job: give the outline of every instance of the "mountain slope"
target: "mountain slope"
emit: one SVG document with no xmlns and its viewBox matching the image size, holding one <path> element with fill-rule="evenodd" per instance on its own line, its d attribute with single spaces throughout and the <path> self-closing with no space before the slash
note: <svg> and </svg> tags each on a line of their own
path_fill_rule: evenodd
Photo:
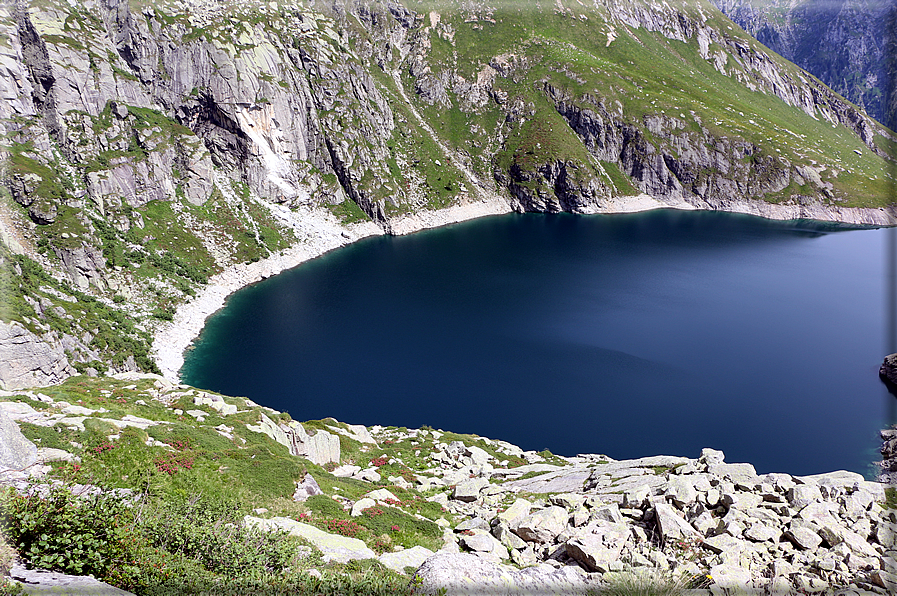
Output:
<svg viewBox="0 0 897 596">
<path fill-rule="evenodd" d="M 805 217 L 858 223 L 894 224 L 897 212 L 887 193 L 892 182 L 885 149 L 892 134 L 810 75 L 763 47 L 707 2 L 562 2 L 547 4 L 444 2 L 302 4 L 298 2 L 149 2 L 105 0 L 75 5 L 55 0 L 0 3 L 0 125 L 3 129 L 0 222 L 3 241 L 2 382 L 10 386 L 57 382 L 76 371 L 154 370 L 160 343 L 183 346 L 183 321 L 159 336 L 180 305 L 196 296 L 202 315 L 220 306 L 227 291 L 368 234 L 405 232 L 460 219 L 509 210 L 596 213 L 666 206 L 739 211 L 781 218 Z"/>
<path fill-rule="evenodd" d="M 895 26 L 897 22 L 897 3 L 887 0 L 713 0 L 716 6 L 766 46 L 812 73 L 833 89 L 856 104 L 865 108 L 870 115 L 893 128 L 895 124 L 895 114 L 892 97 L 895 92 L 893 84 L 893 69 L 889 70 L 888 62 L 894 53 L 888 51 L 888 44 L 893 43 Z"/>
</svg>

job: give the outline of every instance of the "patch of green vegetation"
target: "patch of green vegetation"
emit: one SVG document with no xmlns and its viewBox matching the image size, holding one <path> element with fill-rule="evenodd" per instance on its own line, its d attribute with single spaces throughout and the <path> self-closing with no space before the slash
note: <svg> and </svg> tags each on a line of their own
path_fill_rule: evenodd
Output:
<svg viewBox="0 0 897 596">
<path fill-rule="evenodd" d="M 46 496 L 22 497 L 12 491 L 3 494 L 4 530 L 21 554 L 41 567 L 76 574 L 91 574 L 100 579 L 140 594 L 183 594 L 187 593 L 252 594 L 408 594 L 407 579 L 376 564 L 323 565 L 319 556 L 310 553 L 301 540 L 282 533 L 268 533 L 246 526 L 232 501 L 201 496 L 189 499 L 160 499 L 147 494 L 138 495 L 139 503 L 136 507 L 112 496 L 76 497 L 64 489 L 56 489 Z M 322 577 L 316 578 L 306 572 L 311 567 L 323 567 Z"/>
<path fill-rule="evenodd" d="M 883 507 L 887 509 L 897 509 L 897 488 L 893 487 L 889 487 L 885 489 L 885 494 L 886 498 Z"/>
<path fill-rule="evenodd" d="M 634 186 L 632 180 L 621 171 L 616 163 L 604 161 L 601 161 L 600 164 L 604 174 L 607 176 L 614 188 L 617 196 L 633 196 L 639 194 L 639 190 Z"/>
<path fill-rule="evenodd" d="M 257 261 L 268 256 L 272 253 L 290 246 L 295 239 L 293 232 L 283 226 L 274 218 L 269 210 L 251 197 L 249 187 L 243 182 L 232 182 L 232 188 L 239 200 L 236 204 L 225 199 L 220 190 L 216 188 L 201 207 L 189 206 L 192 214 L 214 225 L 217 235 L 228 237 L 234 246 L 232 252 L 234 261 L 239 262 Z"/>
<path fill-rule="evenodd" d="M 333 499 L 324 495 L 316 495 L 309 498 L 306 504 L 312 516 L 307 521 L 325 530 L 359 538 L 380 550 L 395 544 L 410 548 L 415 545 L 421 545 L 436 551 L 441 545 L 441 529 L 433 522 L 418 519 L 393 506 L 375 506 L 364 510 L 360 516 L 354 517 Z"/>
<path fill-rule="evenodd" d="M 19 144 L 14 144 L 10 149 L 10 155 L 7 166 L 10 172 L 14 174 L 36 176 L 39 180 L 33 190 L 33 195 L 56 202 L 68 197 L 68 191 L 71 187 L 71 182 L 60 176 L 57 171 L 27 154 L 31 152 L 31 148 L 27 145 Z"/>
<path fill-rule="evenodd" d="M 118 67 L 113 64 L 109 65 L 116 76 L 130 81 L 139 82 L 139 78 L 131 72 L 125 70 Z"/>
<path fill-rule="evenodd" d="M 347 224 L 369 221 L 372 219 L 351 199 L 344 199 L 341 203 L 327 206 L 328 210 L 336 216 L 342 223 Z"/>
<path fill-rule="evenodd" d="M 131 356 L 140 369 L 149 372 L 158 372 L 158 367 L 149 355 L 151 339 L 147 332 L 137 329 L 133 320 L 118 309 L 103 302 L 92 296 L 74 289 L 50 276 L 34 261 L 23 255 L 6 255 L 4 265 L 22 273 L 8 283 L 0 285 L 0 300 L 7 306 L 0 314 L 10 320 L 22 322 L 31 332 L 41 335 L 50 328 L 60 334 L 68 334 L 80 337 L 87 331 L 92 337 L 89 342 L 90 347 L 98 351 L 114 365 L 121 365 Z M 27 301 L 25 296 L 49 299 L 61 312 L 49 308 L 39 316 Z M 59 300 L 55 293 L 71 296 L 75 301 Z M 49 288 L 52 292 L 44 291 L 44 287 Z"/>
<path fill-rule="evenodd" d="M 78 40 L 68 36 L 52 34 L 42 36 L 42 39 L 47 43 L 53 45 L 64 45 L 76 51 L 83 51 L 86 49 L 83 43 Z"/>
<path fill-rule="evenodd" d="M 210 276 L 219 270 L 213 258 L 192 229 L 186 228 L 168 201 L 157 200 L 148 202 L 140 211 L 146 225 L 142 228 L 132 227 L 125 236 L 129 242 L 143 246 L 147 254 L 143 267 L 151 267 L 158 271 L 188 279 L 196 283 L 205 283 Z"/>
</svg>

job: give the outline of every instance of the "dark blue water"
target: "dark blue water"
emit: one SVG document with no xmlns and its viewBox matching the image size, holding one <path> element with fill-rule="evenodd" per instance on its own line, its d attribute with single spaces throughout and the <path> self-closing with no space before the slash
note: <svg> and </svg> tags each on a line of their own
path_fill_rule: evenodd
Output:
<svg viewBox="0 0 897 596">
<path fill-rule="evenodd" d="M 885 352 L 883 272 L 886 230 L 852 230 L 806 222 L 777 222 L 726 213 L 656 212 L 614 216 L 511 215 L 474 221 L 404 237 L 368 238 L 231 296 L 225 309 L 212 317 L 181 373 L 188 384 L 247 397 L 303 420 L 333 417 L 345 422 L 416 427 L 424 425 L 508 440 L 526 449 L 549 449 L 558 454 L 603 453 L 618 459 L 660 454 L 697 456 L 705 445 L 726 451 L 727 461 L 749 461 L 761 472 L 804 474 L 846 469 L 868 474 L 877 454 L 877 430 L 894 420 L 893 401 L 876 374 Z"/>
</svg>

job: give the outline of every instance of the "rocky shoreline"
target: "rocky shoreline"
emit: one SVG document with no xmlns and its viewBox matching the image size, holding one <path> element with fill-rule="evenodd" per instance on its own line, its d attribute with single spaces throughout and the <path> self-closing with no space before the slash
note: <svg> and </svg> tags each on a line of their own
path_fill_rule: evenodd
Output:
<svg viewBox="0 0 897 596">
<path fill-rule="evenodd" d="M 364 238 L 385 234 L 402 235 L 488 216 L 512 213 L 519 206 L 496 195 L 435 211 L 427 210 L 395 218 L 382 228 L 375 223 L 341 224 L 327 210 L 305 207 L 280 215 L 290 223 L 299 240 L 292 247 L 266 259 L 255 262 L 235 265 L 212 277 L 193 299 L 177 307 L 172 321 L 161 325 L 154 330 L 152 354 L 163 375 L 170 380 L 178 380 L 186 351 L 201 332 L 208 317 L 224 307 L 227 297 L 242 288 L 275 275 L 335 249 Z M 658 209 L 696 210 L 707 209 L 752 215 L 779 220 L 808 219 L 857 225 L 897 226 L 897 209 L 832 208 L 819 205 L 777 205 L 758 201 L 696 206 L 684 200 L 662 201 L 645 194 L 612 198 L 600 208 L 590 209 L 586 214 L 634 213 Z"/>
<path fill-rule="evenodd" d="M 76 461 L 73 454 L 60 450 L 39 450 L 16 431 L 15 424 L 84 428 L 86 420 L 144 429 L 166 424 L 171 414 L 195 418 L 193 424 L 233 438 L 261 433 L 287 448 L 290 454 L 327 467 L 331 475 L 316 471 L 299 482 L 293 500 L 302 502 L 321 494 L 338 503 L 348 520 L 401 509 L 405 505 L 396 492 L 440 506 L 433 518 L 416 517 L 441 529 L 440 546 L 408 545 L 377 554 L 365 542 L 314 526 L 315 509 L 296 519 L 258 507 L 242 521 L 247 526 L 299 535 L 321 553 L 323 563 L 373 559 L 399 573 L 415 574 L 415 594 L 584 594 L 635 578 L 653 586 L 668 584 L 697 596 L 743 593 L 788 594 L 891 594 L 897 590 L 897 511 L 888 500 L 885 483 L 866 481 L 860 474 L 844 471 L 805 476 L 784 473 L 758 474 L 750 463 L 726 463 L 723 452 L 705 448 L 698 458 L 662 455 L 619 461 L 597 453 L 567 457 L 525 450 L 504 441 L 436 430 L 353 426 L 327 419 L 306 427 L 252 401 L 209 394 L 150 374 L 124 373 L 114 377 L 127 401 L 141 414 L 112 419 L 107 411 L 53 399 L 34 390 L 5 395 L 29 401 L 0 401 L 0 428 L 20 443 L 0 480 L 25 493 L 47 487 L 48 460 Z M 882 436 L 894 444 L 896 430 Z M 401 466 L 401 476 L 385 472 Z M 77 490 L 100 490 L 79 485 Z"/>
</svg>

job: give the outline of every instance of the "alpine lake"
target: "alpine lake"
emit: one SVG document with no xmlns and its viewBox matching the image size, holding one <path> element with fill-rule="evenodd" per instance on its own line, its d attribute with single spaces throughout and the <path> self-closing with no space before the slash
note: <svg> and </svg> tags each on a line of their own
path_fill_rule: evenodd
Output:
<svg viewBox="0 0 897 596">
<path fill-rule="evenodd" d="M 183 380 L 194 386 L 251 399 L 302 420 L 331 417 L 354 424 L 437 428 L 505 440 L 527 449 L 548 449 L 555 454 L 600 453 L 618 459 L 664 454 L 697 457 L 704 446 L 724 450 L 728 462 L 751 462 L 759 473 L 780 472 L 802 475 L 846 469 L 874 478 L 880 429 L 897 421 L 894 398 L 876 374 L 887 349 L 885 268 L 887 235 L 896 231 L 802 221 L 773 221 L 745 215 L 660 210 L 645 213 L 591 216 L 516 214 L 481 219 L 404 236 L 370 238 L 332 252 L 229 297 L 226 307 L 210 318 L 181 370 Z"/>
</svg>

